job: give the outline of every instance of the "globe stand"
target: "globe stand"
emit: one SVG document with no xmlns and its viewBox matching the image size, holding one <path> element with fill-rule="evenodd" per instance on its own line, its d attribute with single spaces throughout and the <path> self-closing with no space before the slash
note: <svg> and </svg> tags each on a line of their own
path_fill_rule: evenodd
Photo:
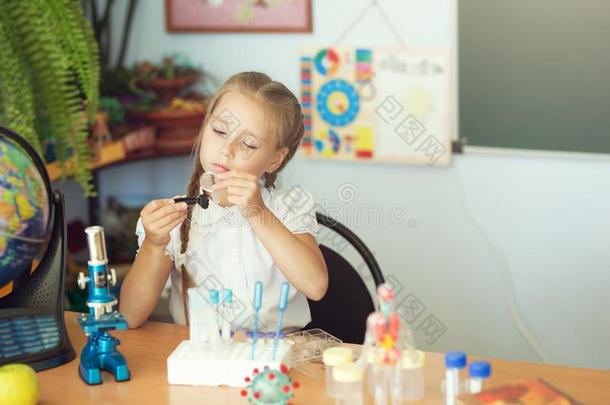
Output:
<svg viewBox="0 0 610 405">
<path fill-rule="evenodd" d="M 66 270 L 65 260 L 66 256 L 66 227 L 63 196 L 58 190 L 52 194 L 51 211 L 53 215 L 50 240 L 45 254 L 35 271 L 19 283 L 15 282 L 12 292 L 0 299 L 0 364 L 13 363 L 27 363 L 38 371 L 58 366 L 74 359 L 75 353 L 66 331 L 64 317 L 64 282 Z"/>
</svg>

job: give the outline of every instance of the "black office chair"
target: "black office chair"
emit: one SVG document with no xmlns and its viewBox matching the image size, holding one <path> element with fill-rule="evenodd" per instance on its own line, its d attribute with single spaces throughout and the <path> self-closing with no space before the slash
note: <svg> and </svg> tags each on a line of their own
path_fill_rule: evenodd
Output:
<svg viewBox="0 0 610 405">
<path fill-rule="evenodd" d="M 328 269 L 329 281 L 328 289 L 325 296 L 319 301 L 308 300 L 312 320 L 304 329 L 319 328 L 347 343 L 363 343 L 366 327 L 366 320 L 369 314 L 375 310 L 374 302 L 364 282 L 354 267 L 342 256 L 330 248 L 324 245 L 319 245 Z M 370 271 L 376 286 L 384 283 L 384 277 L 376 260 L 371 252 L 358 236 L 341 223 L 321 213 L 315 213 L 319 224 L 327 227 L 341 236 L 356 249 Z"/>
</svg>

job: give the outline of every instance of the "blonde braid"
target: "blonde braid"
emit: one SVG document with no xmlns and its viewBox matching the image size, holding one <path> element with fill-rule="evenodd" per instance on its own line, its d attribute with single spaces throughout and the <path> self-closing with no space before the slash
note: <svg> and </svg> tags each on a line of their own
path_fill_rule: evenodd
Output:
<svg viewBox="0 0 610 405">
<path fill-rule="evenodd" d="M 187 208 L 186 217 L 180 228 L 181 254 L 185 254 L 187 250 L 188 246 L 193 212 L 195 205 L 191 205 Z M 181 269 L 183 300 L 186 324 L 189 325 L 187 292 L 188 288 L 193 287 L 194 283 L 189 275 L 185 265 L 181 264 Z M 203 171 L 201 164 L 197 158 L 196 160 L 195 167 L 187 188 L 187 197 L 196 197 L 199 193 L 199 179 Z"/>
</svg>

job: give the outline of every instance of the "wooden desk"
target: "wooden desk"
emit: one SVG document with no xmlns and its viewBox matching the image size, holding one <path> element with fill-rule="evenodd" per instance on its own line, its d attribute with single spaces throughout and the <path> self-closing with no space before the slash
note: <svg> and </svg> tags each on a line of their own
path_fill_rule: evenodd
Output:
<svg viewBox="0 0 610 405">
<path fill-rule="evenodd" d="M 180 386 L 172 386 L 167 383 L 166 359 L 180 341 L 187 339 L 188 327 L 172 324 L 148 322 L 137 330 L 113 332 L 113 336 L 121 339 L 120 351 L 126 356 L 132 376 L 131 382 L 116 383 L 110 374 L 104 373 L 104 383 L 97 386 L 88 386 L 81 381 L 78 375 L 79 354 L 85 343 L 85 338 L 76 320 L 76 313 L 66 312 L 66 321 L 68 332 L 78 357 L 70 363 L 38 374 L 40 385 L 40 405 L 53 404 L 81 404 L 85 403 L 106 404 L 188 404 L 192 403 L 211 404 L 248 404 L 240 394 L 240 389 L 224 387 L 219 388 Z M 522 379 L 542 377 L 577 399 L 588 404 L 610 404 L 610 372 L 606 371 L 554 366 L 492 359 L 493 377 L 489 384 L 494 385 Z M 307 405 L 330 404 L 335 403 L 325 395 L 324 378 L 312 379 L 293 369 L 291 373 L 292 379 L 300 382 L 301 387 L 295 391 L 294 403 Z M 438 353 L 428 353 L 425 370 L 426 396 L 422 404 L 441 404 L 442 400 L 439 387 L 444 372 L 443 355 Z M 321 371 L 322 365 L 315 365 Z"/>
</svg>

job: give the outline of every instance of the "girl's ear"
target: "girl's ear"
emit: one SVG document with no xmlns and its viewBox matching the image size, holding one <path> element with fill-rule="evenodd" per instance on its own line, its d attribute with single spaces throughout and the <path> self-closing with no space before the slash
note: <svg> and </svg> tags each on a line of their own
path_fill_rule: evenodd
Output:
<svg viewBox="0 0 610 405">
<path fill-rule="evenodd" d="M 287 155 L 289 151 L 290 150 L 286 147 L 283 148 L 275 152 L 275 156 L 271 163 L 270 164 L 267 169 L 267 172 L 272 173 L 278 169 L 281 165 L 284 159 Z"/>
</svg>

